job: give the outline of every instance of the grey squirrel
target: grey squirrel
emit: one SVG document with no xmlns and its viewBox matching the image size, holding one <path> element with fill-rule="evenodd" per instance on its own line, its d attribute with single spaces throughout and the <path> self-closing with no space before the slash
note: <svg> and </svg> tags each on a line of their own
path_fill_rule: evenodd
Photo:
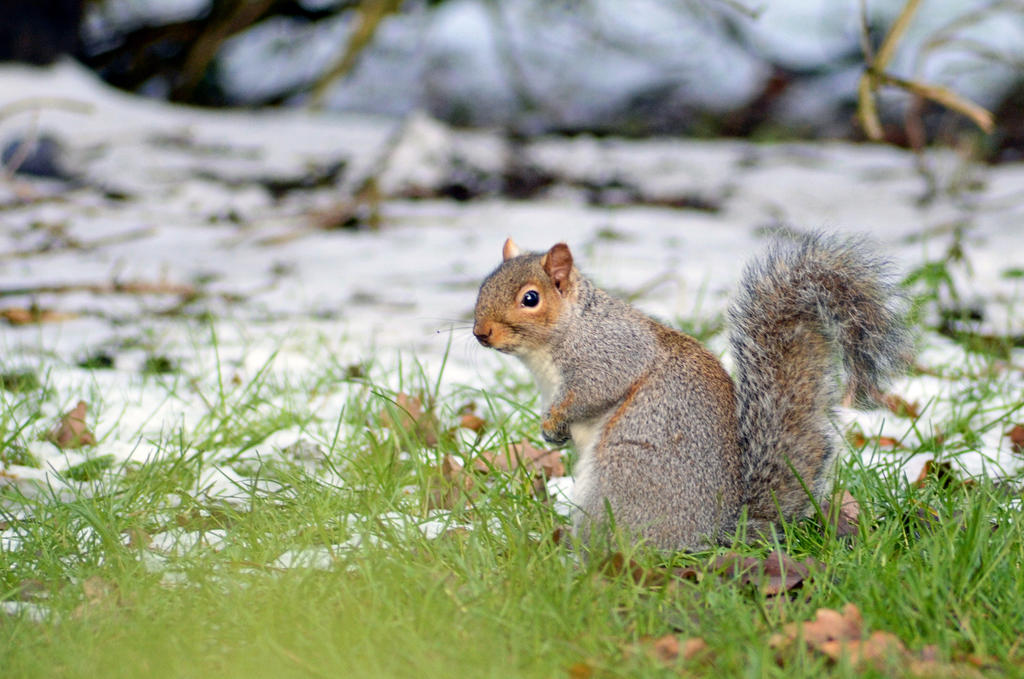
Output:
<svg viewBox="0 0 1024 679">
<path fill-rule="evenodd" d="M 476 303 L 473 333 L 482 345 L 518 357 L 538 382 L 543 404 L 542 435 L 551 444 L 575 443 L 579 455 L 575 468 L 573 531 L 585 544 L 596 538 L 595 529 L 608 527 L 609 509 L 615 527 L 664 550 L 698 549 L 731 541 L 745 516 L 747 531 L 768 536 L 778 522 L 805 516 L 828 492 L 837 447 L 830 415 L 841 396 L 838 384 L 840 356 L 851 396 L 869 402 L 878 398 L 887 379 L 903 370 L 912 354 L 910 335 L 903 320 L 901 297 L 888 264 L 861 241 L 810 234 L 773 244 L 761 259 L 748 265 L 729 313 L 731 349 L 737 374 L 735 384 L 717 358 L 693 338 L 666 326 L 599 289 L 577 270 L 568 245 L 559 242 L 544 253 L 523 253 L 510 238 L 503 244 L 503 263 L 482 282 Z"/>
</svg>

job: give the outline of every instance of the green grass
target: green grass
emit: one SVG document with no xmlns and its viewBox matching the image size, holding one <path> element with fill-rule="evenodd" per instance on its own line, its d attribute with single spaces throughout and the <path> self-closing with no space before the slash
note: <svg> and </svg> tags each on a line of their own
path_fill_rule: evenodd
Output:
<svg viewBox="0 0 1024 679">
<path fill-rule="evenodd" d="M 19 540 L 0 550 L 0 600 L 14 612 L 0 615 L 0 674 L 5 677 L 448 677 L 673 676 L 744 677 L 901 676 L 908 667 L 855 668 L 799 647 L 779 654 L 767 642 L 788 623 L 813 619 L 816 609 L 858 605 L 868 629 L 893 632 L 914 652 L 933 644 L 953 676 L 970 676 L 966 656 L 977 656 L 996 677 L 1022 675 L 1024 625 L 1024 530 L 1010 498 L 1020 498 L 1016 484 L 982 481 L 970 486 L 933 479 L 918 488 L 904 480 L 898 461 L 864 467 L 852 456 L 839 471 L 839 483 L 861 501 L 860 536 L 841 539 L 812 519 L 788 526 L 776 545 L 736 546 L 742 554 L 761 555 L 774 548 L 821 563 L 803 587 L 778 598 L 712 573 L 697 582 L 673 576 L 653 587 L 604 571 L 601 554 L 584 561 L 551 536 L 567 522 L 549 503 L 532 495 L 527 474 L 488 475 L 444 511 L 428 506 L 445 455 L 467 462 L 478 452 L 538 433 L 533 388 L 508 372 L 495 376 L 495 390 L 440 389 L 440 376 L 408 365 L 390 370 L 325 361 L 315 376 L 285 377 L 270 369 L 273 356 L 262 370 L 238 382 L 218 357 L 216 371 L 192 374 L 186 359 L 176 373 L 140 376 L 146 389 L 165 388 L 168 400 L 200 400 L 205 414 L 188 425 L 143 438 L 159 453 L 142 462 L 110 463 L 102 439 L 65 487 L 28 491 L 12 485 L 0 489 L 0 529 Z M 985 430 L 1019 421 L 1020 379 L 989 364 L 953 395 L 941 442 L 921 431 L 919 449 L 946 460 L 978 448 Z M 20 451 L 49 424 L 38 420 L 42 402 L 68 397 L 44 376 L 36 392 L 0 393 L 0 439 Z M 668 634 L 706 639 L 711 655 L 667 665 L 649 653 L 647 639 Z M 206 487 L 213 467 L 233 470 L 241 479 L 236 497 L 211 496 Z M 273 455 L 263 439 L 281 429 L 300 432 L 310 447 Z M 453 430 L 459 413 L 472 400 L 489 426 L 479 437 Z M 415 426 L 396 406 L 398 391 L 418 395 L 432 413 Z M 662 569 L 664 557 L 638 549 L 628 555 L 645 569 Z M 674 556 L 672 564 L 705 567 L 707 554 Z M 307 559 L 318 566 L 287 567 L 287 558 Z M 423 443 L 429 430 L 439 443 Z"/>
</svg>

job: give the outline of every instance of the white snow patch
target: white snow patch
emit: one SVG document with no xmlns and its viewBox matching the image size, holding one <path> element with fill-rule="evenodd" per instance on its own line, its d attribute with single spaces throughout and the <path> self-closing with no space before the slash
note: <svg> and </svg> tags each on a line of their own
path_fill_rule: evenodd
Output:
<svg viewBox="0 0 1024 679">
<path fill-rule="evenodd" d="M 327 570 L 333 567 L 336 560 L 334 550 L 339 548 L 318 547 L 293 550 L 289 550 L 281 554 L 273 563 L 273 567 L 285 569 L 296 568 L 307 568 L 321 570 Z"/>
<path fill-rule="evenodd" d="M 33 622 L 45 622 L 50 615 L 50 611 L 49 607 L 38 603 L 25 601 L 0 601 L 0 608 L 6 615 L 14 617 L 24 616 L 29 620 Z"/>
<path fill-rule="evenodd" d="M 211 429 L 211 413 L 238 406 L 242 421 L 267 421 L 292 408 L 309 423 L 273 432 L 243 453 L 213 442 L 194 493 L 246 507 L 253 492 L 271 492 L 279 486 L 247 477 L 225 463 L 285 459 L 315 466 L 334 439 L 339 413 L 355 399 L 374 399 L 359 383 L 322 381 L 324 374 L 368 361 L 397 386 L 394 366 L 419 364 L 432 379 L 445 363 L 442 397 L 462 387 L 489 390 L 500 372 L 526 379 L 523 367 L 477 345 L 469 330 L 478 284 L 500 262 L 500 244 L 511 235 L 527 250 L 543 250 L 560 239 L 570 243 L 580 267 L 604 287 L 625 295 L 639 290 L 638 306 L 664 319 L 723 313 L 745 262 L 764 248 L 763 226 L 784 222 L 802 228 L 868 233 L 905 271 L 945 257 L 961 223 L 966 264 L 949 264 L 960 295 L 981 305 L 980 332 L 1024 334 L 1020 242 L 1024 171 L 1017 166 L 971 167 L 956 153 L 928 153 L 943 188 L 970 176 L 977 188 L 967 194 L 942 193 L 929 205 L 918 204 L 924 186 L 910 154 L 886 147 L 832 143 L 759 145 L 740 141 L 546 139 L 524 145 L 524 159 L 564 179 L 557 189 L 532 200 L 398 200 L 393 194 L 433 187 L 445 174 L 454 154 L 487 171 L 502 169 L 508 145 L 498 133 L 458 131 L 417 116 L 401 127 L 393 120 L 302 111 L 209 112 L 134 98 L 112 90 L 71 62 L 45 69 L 0 66 L 0 106 L 31 97 L 65 96 L 90 104 L 91 114 L 42 109 L 37 125 L 63 140 L 84 185 L 55 199 L 6 203 L 0 249 L 21 254 L 0 260 L 0 290 L 28 289 L 4 302 L 79 313 L 79 318 L 33 326 L 0 326 L 3 370 L 31 369 L 47 387 L 30 418 L 5 391 L 4 406 L 28 423 L 17 437 L 40 467 L 6 466 L 1 480 L 29 493 L 69 499 L 89 489 L 62 476 L 69 468 L 97 455 L 114 455 L 115 466 L 198 452 L 188 435 Z M 913 442 L 950 420 L 969 383 L 949 378 L 982 366 L 952 341 L 930 336 L 918 362 L 947 374 L 903 379 L 893 389 L 923 408 L 917 427 L 884 411 L 843 413 L 865 432 Z M 370 171 L 386 169 L 379 230 L 319 229 L 311 211 L 344 204 Z M 718 209 L 694 210 L 587 204 L 584 187 L 617 179 L 652 198 L 701 197 Z M 957 456 L 965 471 L 1002 476 L 1020 468 L 998 426 L 983 432 L 977 450 Z M 89 401 L 89 425 L 101 442 L 83 451 L 62 451 L 42 438 L 78 399 Z M 332 185 L 273 199 L 262 180 L 296 177 L 333 162 L 346 162 L 345 175 Z M 124 294 L 95 287 L 130 281 L 194 286 L 205 294 L 190 300 L 171 293 Z M 1006 381 L 987 405 L 994 414 L 1007 411 L 1023 398 L 1017 373 L 1024 351 L 1015 350 Z M 399 514 L 384 519 L 432 538 L 457 525 L 445 514 L 422 520 Z M 571 478 L 548 482 L 559 512 L 567 512 Z M 154 357 L 170 358 L 175 371 L 142 375 L 142 367 Z M 80 361 L 102 354 L 112 359 L 111 369 L 81 369 Z M 0 121 L 0 135 L 22 130 L 25 119 L 15 116 Z M 363 429 L 346 425 L 336 432 L 342 441 L 363 439 Z M 667 23 L 652 47 L 677 41 Z M 185 433 L 184 447 L 166 445 L 176 431 Z M 243 402 L 266 385 L 273 396 Z M 105 189 L 124 191 L 125 200 L 110 200 Z M 916 473 L 915 459 L 902 466 L 908 477 Z M 57 285 L 79 286 L 72 294 L 53 290 Z M 711 348 L 721 354 L 726 340 L 718 336 Z"/>
<path fill-rule="evenodd" d="M 222 529 L 213 529 L 202 531 L 189 531 L 176 529 L 154 534 L 151 538 L 149 550 L 158 553 L 179 556 L 187 554 L 199 548 L 203 548 L 218 552 L 226 546 L 226 531 Z"/>
</svg>

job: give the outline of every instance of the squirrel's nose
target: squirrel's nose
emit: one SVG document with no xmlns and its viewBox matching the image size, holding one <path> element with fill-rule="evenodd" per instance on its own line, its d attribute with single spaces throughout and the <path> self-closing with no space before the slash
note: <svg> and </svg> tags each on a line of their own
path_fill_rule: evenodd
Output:
<svg viewBox="0 0 1024 679">
<path fill-rule="evenodd" d="M 477 323 L 474 324 L 473 333 L 476 338 L 483 346 L 488 347 L 490 346 L 490 339 L 494 330 L 490 324 L 485 324 Z"/>
</svg>

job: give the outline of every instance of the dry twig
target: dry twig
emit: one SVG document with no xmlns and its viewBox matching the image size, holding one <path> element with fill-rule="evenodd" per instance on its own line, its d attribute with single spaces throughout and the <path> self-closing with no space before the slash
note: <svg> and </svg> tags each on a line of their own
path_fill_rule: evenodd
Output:
<svg viewBox="0 0 1024 679">
<path fill-rule="evenodd" d="M 884 135 L 878 113 L 875 95 L 881 86 L 896 87 L 909 93 L 935 102 L 967 117 L 986 133 L 990 133 L 994 127 L 993 115 L 982 107 L 958 95 L 945 87 L 902 78 L 890 74 L 886 70 L 894 55 L 897 46 L 905 34 L 921 0 L 907 0 L 899 15 L 887 34 L 877 54 L 872 56 L 868 38 L 866 0 L 861 0 L 862 42 L 865 54 L 866 67 L 858 85 L 858 117 L 867 137 L 877 141 L 883 139 Z"/>
</svg>

